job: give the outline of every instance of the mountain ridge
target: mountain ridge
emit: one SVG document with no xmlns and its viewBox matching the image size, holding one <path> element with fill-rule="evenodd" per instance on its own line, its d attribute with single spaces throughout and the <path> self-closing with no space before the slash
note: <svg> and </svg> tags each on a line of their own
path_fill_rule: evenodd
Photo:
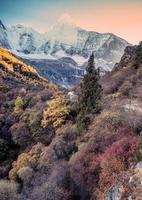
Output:
<svg viewBox="0 0 142 200">
<path fill-rule="evenodd" d="M 17 25 L 9 27 L 7 27 L 7 31 L 5 30 L 7 35 L 7 39 L 10 47 L 8 47 L 1 43 L 1 47 L 7 48 L 15 51 L 18 56 L 18 52 L 22 52 L 27 55 L 31 55 L 36 53 L 40 55 L 42 53 L 53 56 L 55 59 L 61 57 L 59 53 L 64 52 L 68 56 L 78 55 L 79 56 L 87 59 L 90 54 L 91 48 L 96 56 L 96 59 L 103 59 L 103 55 L 105 57 L 104 59 L 110 68 L 112 68 L 114 63 L 119 60 L 122 55 L 125 48 L 129 43 L 125 40 L 111 33 L 100 33 L 93 31 L 87 31 L 75 25 L 62 21 L 56 23 L 48 32 L 44 33 L 40 33 L 36 31 L 32 28 L 21 25 Z M 111 51 L 109 51 L 107 59 L 104 54 L 107 47 Z M 114 60 L 113 63 L 109 63 L 112 56 Z M 119 55 L 114 55 L 112 51 L 116 51 Z"/>
<path fill-rule="evenodd" d="M 95 57 L 95 63 L 96 67 L 100 67 L 103 72 L 107 71 L 111 71 L 115 63 L 119 62 L 121 57 L 124 52 L 125 47 L 129 45 L 129 43 L 123 39 L 111 33 L 100 33 L 92 31 L 88 31 L 80 28 L 71 22 L 67 16 L 67 19 L 61 18 L 47 33 L 40 33 L 34 30 L 33 28 L 24 26 L 19 24 L 14 26 L 4 28 L 3 26 L 0 26 L 0 46 L 8 50 L 18 57 L 22 59 L 28 63 L 33 65 L 37 69 L 40 74 L 52 82 L 65 88 L 70 88 L 76 85 L 81 80 L 82 74 L 82 70 L 86 71 L 85 70 L 85 65 L 89 56 L 92 51 Z M 69 58 L 73 59 L 76 63 L 73 67 L 73 62 Z M 66 63 L 66 59 L 64 59 L 68 57 L 68 61 Z M 61 63 L 60 58 L 64 58 Z M 74 71 L 73 68 L 77 68 Z"/>
</svg>

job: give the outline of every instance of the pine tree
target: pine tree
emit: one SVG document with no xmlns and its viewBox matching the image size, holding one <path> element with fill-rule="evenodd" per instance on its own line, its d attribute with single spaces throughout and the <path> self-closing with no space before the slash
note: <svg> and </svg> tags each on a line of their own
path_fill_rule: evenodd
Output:
<svg viewBox="0 0 142 200">
<path fill-rule="evenodd" d="M 79 100 L 79 104 L 80 110 L 86 113 L 95 112 L 95 113 L 99 111 L 100 110 L 99 101 L 100 103 L 102 89 L 100 83 L 99 85 L 100 73 L 99 68 L 97 69 L 95 68 L 94 63 L 94 55 L 92 54 L 89 59 L 87 68 L 86 69 L 86 75 L 85 75 L 83 80 L 80 86 L 81 90 L 80 98 Z"/>
<path fill-rule="evenodd" d="M 95 68 L 94 61 L 94 54 L 92 54 L 89 59 L 88 64 L 86 69 L 86 73 L 80 85 L 80 95 L 78 103 L 79 110 L 78 121 L 78 127 L 81 127 L 78 129 L 85 129 L 89 121 L 89 118 L 86 116 L 91 113 L 95 113 L 99 112 L 100 108 L 100 102 L 102 90 L 100 83 L 99 85 L 100 74 L 100 70 Z"/>
</svg>

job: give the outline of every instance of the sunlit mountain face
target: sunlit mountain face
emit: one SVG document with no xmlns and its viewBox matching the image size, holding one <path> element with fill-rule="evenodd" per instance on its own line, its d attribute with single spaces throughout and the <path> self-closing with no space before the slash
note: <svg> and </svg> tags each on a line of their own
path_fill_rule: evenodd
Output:
<svg viewBox="0 0 142 200">
<path fill-rule="evenodd" d="M 100 67 L 102 71 L 110 71 L 113 67 L 115 63 L 119 61 L 123 53 L 126 46 L 130 45 L 127 41 L 111 33 L 100 33 L 93 31 L 88 31 L 81 28 L 74 24 L 72 20 L 68 15 L 64 15 L 45 33 L 40 33 L 36 31 L 32 28 L 21 25 L 7 26 L 2 24 L 0 29 L 1 41 L 1 46 L 7 49 L 13 53 L 17 56 L 23 59 L 28 63 L 34 65 L 36 69 L 38 68 L 39 73 L 50 80 L 66 88 L 70 88 L 77 84 L 81 79 L 84 73 L 85 65 L 92 51 L 95 56 L 96 67 Z"/>
</svg>

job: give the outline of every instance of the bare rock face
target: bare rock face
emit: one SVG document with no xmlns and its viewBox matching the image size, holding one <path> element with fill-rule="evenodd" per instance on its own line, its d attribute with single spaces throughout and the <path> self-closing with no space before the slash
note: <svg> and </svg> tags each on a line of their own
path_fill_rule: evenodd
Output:
<svg viewBox="0 0 142 200">
<path fill-rule="evenodd" d="M 124 54 L 121 59 L 119 63 L 116 63 L 113 69 L 113 71 L 117 71 L 122 68 L 129 67 L 127 66 L 131 65 L 133 58 L 136 52 L 136 48 L 138 47 L 135 46 L 127 46 L 125 50 L 124 49 Z"/>
<path fill-rule="evenodd" d="M 123 194 L 124 189 L 122 185 L 117 185 L 108 193 L 107 194 L 105 200 L 121 200 L 121 198 Z"/>
<path fill-rule="evenodd" d="M 142 162 L 138 162 L 135 167 L 131 172 L 126 175 L 125 176 L 125 184 L 119 183 L 119 184 L 114 186 L 111 191 L 109 191 L 106 195 L 106 196 L 105 200 L 119 200 L 124 199 L 125 196 L 128 200 L 141 200 L 142 194 Z"/>
<path fill-rule="evenodd" d="M 142 161 L 138 163 L 137 164 L 135 168 L 135 170 L 142 171 Z"/>
<path fill-rule="evenodd" d="M 130 200 L 133 199 L 131 200 L 135 199 L 140 200 L 142 196 L 142 162 L 138 162 L 140 163 L 137 163 L 136 167 L 135 167 L 133 175 L 130 177 L 129 181 L 129 185 L 131 193 L 129 197 Z"/>
</svg>

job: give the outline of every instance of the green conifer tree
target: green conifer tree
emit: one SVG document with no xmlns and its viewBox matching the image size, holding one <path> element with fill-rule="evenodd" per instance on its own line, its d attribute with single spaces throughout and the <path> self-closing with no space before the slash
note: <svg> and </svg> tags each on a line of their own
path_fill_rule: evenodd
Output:
<svg viewBox="0 0 142 200">
<path fill-rule="evenodd" d="M 86 69 L 86 73 L 80 85 L 80 95 L 78 103 L 79 110 L 78 121 L 78 128 L 82 130 L 83 129 L 85 129 L 89 122 L 89 118 L 87 116 L 88 114 L 93 113 L 98 113 L 100 110 L 100 101 L 102 92 L 102 88 L 99 82 L 100 76 L 100 70 L 95 68 L 94 61 L 94 54 L 92 54 L 89 59 L 88 64 Z"/>
<path fill-rule="evenodd" d="M 83 80 L 80 86 L 81 90 L 81 92 L 79 100 L 79 104 L 80 110 L 86 113 L 94 112 L 98 112 L 100 109 L 100 105 L 99 105 L 101 97 L 102 90 L 101 86 L 99 82 L 100 76 L 100 70 L 95 68 L 94 61 L 94 55 L 92 54 L 89 59 L 87 68 L 86 69 L 86 75 L 85 75 Z"/>
</svg>

